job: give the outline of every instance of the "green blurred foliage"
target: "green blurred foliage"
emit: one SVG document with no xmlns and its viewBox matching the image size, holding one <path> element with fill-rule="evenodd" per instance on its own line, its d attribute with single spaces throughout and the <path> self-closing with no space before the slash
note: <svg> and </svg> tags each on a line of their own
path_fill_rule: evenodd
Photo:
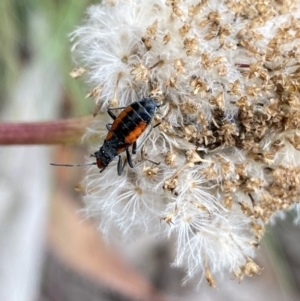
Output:
<svg viewBox="0 0 300 301">
<path fill-rule="evenodd" d="M 33 57 L 53 62 L 59 69 L 60 77 L 65 93 L 65 97 L 71 108 L 72 114 L 81 115 L 91 112 L 91 101 L 85 101 L 84 99 L 87 89 L 81 80 L 74 80 L 69 76 L 69 72 L 75 67 L 71 57 L 69 35 L 76 27 L 81 24 L 86 8 L 93 3 L 100 3 L 96 0 L 18 0 L 1 0 L 0 3 L 0 97 L 0 107 L 6 101 L 16 81 L 21 70 Z"/>
</svg>

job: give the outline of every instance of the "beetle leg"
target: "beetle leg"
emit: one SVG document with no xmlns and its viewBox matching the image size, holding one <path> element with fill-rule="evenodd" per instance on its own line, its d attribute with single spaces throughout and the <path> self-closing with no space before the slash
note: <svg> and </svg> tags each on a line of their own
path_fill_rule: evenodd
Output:
<svg viewBox="0 0 300 301">
<path fill-rule="evenodd" d="M 136 154 L 137 145 L 136 140 L 133 144 L 132 149 L 132 154 Z"/>
<path fill-rule="evenodd" d="M 122 173 L 126 164 L 127 164 L 127 157 L 125 160 L 123 164 L 122 163 L 122 158 L 120 155 L 119 158 L 117 166 L 118 175 L 120 176 Z"/>
<path fill-rule="evenodd" d="M 160 165 L 160 162 L 156 162 L 149 159 L 145 159 L 143 160 L 148 161 L 156 165 Z"/>
<path fill-rule="evenodd" d="M 126 152 L 127 160 L 125 161 L 128 161 L 129 166 L 132 168 L 136 167 L 135 166 L 132 161 L 132 159 L 129 151 L 127 147 Z"/>
<path fill-rule="evenodd" d="M 116 115 L 110 110 L 112 109 L 108 109 L 107 112 L 114 121 L 116 119 Z"/>
<path fill-rule="evenodd" d="M 117 166 L 118 175 L 122 175 L 121 174 L 123 170 L 122 165 L 122 160 L 120 155 L 119 158 Z"/>
<path fill-rule="evenodd" d="M 126 152 L 126 158 L 123 164 L 122 159 L 122 158 L 119 154 L 119 157 L 117 167 L 118 175 L 120 176 L 122 173 L 127 163 L 128 163 L 131 168 L 134 168 L 135 166 L 132 161 L 132 159 L 129 151 L 127 147 Z"/>
<path fill-rule="evenodd" d="M 133 168 L 137 167 L 146 161 L 148 161 L 153 164 L 158 165 L 160 165 L 160 162 L 156 162 L 149 159 L 144 159 L 135 165 L 131 166 Z"/>
<path fill-rule="evenodd" d="M 144 157 L 145 156 L 144 147 L 144 145 L 141 150 L 141 156 L 142 160 L 141 163 L 147 161 L 148 161 L 156 165 L 159 165 L 160 163 L 161 162 L 156 162 Z"/>
<path fill-rule="evenodd" d="M 105 169 L 106 168 L 102 168 L 100 171 L 101 174 Z"/>
<path fill-rule="evenodd" d="M 148 161 L 156 165 L 159 165 L 160 163 L 161 162 L 156 162 L 146 158 L 142 158 L 142 159 L 143 160 L 138 163 L 134 165 L 132 161 L 130 153 L 128 149 L 126 151 L 127 159 L 129 166 L 132 168 L 136 167 L 140 165 L 146 161 Z"/>
<path fill-rule="evenodd" d="M 117 116 L 112 112 L 113 110 L 124 109 L 127 107 L 117 107 L 115 108 L 108 108 L 107 112 L 113 120 L 115 120 Z"/>
<path fill-rule="evenodd" d="M 107 124 L 106 125 L 107 130 L 110 130 L 111 129 L 111 125 L 113 124 L 109 123 Z"/>
</svg>

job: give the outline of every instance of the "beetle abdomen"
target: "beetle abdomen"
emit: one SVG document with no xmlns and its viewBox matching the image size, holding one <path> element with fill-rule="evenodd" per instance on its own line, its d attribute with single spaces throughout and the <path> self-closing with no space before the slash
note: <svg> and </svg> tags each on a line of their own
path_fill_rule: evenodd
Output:
<svg viewBox="0 0 300 301">
<path fill-rule="evenodd" d="M 120 147 L 133 144 L 144 131 L 153 118 L 157 105 L 153 98 L 145 98 L 140 101 L 135 102 L 130 105 L 123 110 L 116 118 L 113 123 L 107 135 L 106 140 L 110 140 L 114 137 L 118 138 Z"/>
</svg>

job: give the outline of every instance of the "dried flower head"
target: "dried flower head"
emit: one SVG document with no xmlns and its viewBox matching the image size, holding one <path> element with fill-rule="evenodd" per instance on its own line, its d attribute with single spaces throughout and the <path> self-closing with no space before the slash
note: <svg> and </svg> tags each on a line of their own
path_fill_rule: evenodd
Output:
<svg viewBox="0 0 300 301">
<path fill-rule="evenodd" d="M 82 69 L 73 76 L 84 73 L 91 90 L 89 95 L 95 100 L 97 111 L 104 111 L 111 106 L 125 106 L 144 97 L 152 96 L 163 104 L 157 112 L 155 122 L 162 122 L 152 132 L 143 147 L 142 154 L 135 157 L 136 163 L 145 157 L 160 163 L 158 167 L 147 161 L 134 169 L 126 168 L 121 176 L 117 176 L 115 160 L 102 174 L 96 167 L 89 168 L 84 182 L 86 207 L 89 214 L 101 216 L 101 230 L 108 236 L 111 227 L 118 227 L 125 239 L 132 239 L 147 232 L 156 235 L 172 235 L 177 241 L 175 264 L 186 269 L 188 278 L 200 275 L 198 279 L 205 277 L 211 286 L 217 285 L 214 279 L 220 272 L 231 271 L 238 279 L 260 273 L 261 269 L 253 260 L 255 249 L 264 233 L 265 226 L 277 213 L 295 206 L 299 202 L 300 150 L 299 52 L 300 24 L 299 1 L 249 0 L 242 1 L 228 0 L 224 1 L 138 0 L 122 1 L 114 0 L 90 7 L 84 24 L 72 34 L 74 55 Z M 105 127 L 102 119 L 98 119 L 87 131 L 86 137 L 104 134 Z"/>
</svg>

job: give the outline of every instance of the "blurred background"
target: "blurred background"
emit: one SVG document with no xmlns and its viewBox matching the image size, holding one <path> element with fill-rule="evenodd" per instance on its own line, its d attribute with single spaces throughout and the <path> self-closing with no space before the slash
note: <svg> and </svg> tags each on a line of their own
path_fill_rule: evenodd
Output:
<svg viewBox="0 0 300 301">
<path fill-rule="evenodd" d="M 101 239 L 101 235 L 93 221 L 87 220 L 81 212 L 82 204 L 78 186 L 83 173 L 82 168 L 55 168 L 50 166 L 49 162 L 82 163 L 88 154 L 87 146 L 79 143 L 70 145 L 40 146 L 0 146 L 0 301 L 47 301 L 142 300 L 274 300 L 300 300 L 300 228 L 293 225 L 293 212 L 284 220 L 279 220 L 276 226 L 270 227 L 258 252 L 257 262 L 265 268 L 259 276 L 246 279 L 240 284 L 227 274 L 217 284 L 217 289 L 210 288 L 204 280 L 196 292 L 193 282 L 183 287 L 181 283 L 185 271 L 169 267 L 173 257 L 173 243 L 145 237 L 134 243 L 121 242 L 109 246 Z M 83 19 L 86 7 L 99 1 L 83 0 L 0 0 L 0 110 L 1 122 L 37 122 L 92 115 L 94 105 L 90 99 L 85 99 L 87 89 L 82 81 L 72 79 L 68 74 L 75 66 L 71 59 L 69 35 Z"/>
</svg>

